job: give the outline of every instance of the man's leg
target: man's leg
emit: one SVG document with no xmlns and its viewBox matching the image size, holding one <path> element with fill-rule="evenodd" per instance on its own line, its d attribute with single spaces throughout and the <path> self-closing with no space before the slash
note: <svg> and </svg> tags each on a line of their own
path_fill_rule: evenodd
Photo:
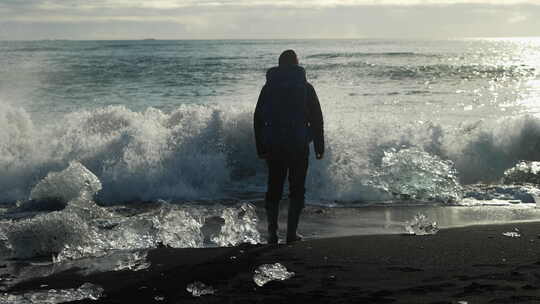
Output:
<svg viewBox="0 0 540 304">
<path fill-rule="evenodd" d="M 284 182 L 287 174 L 287 168 L 282 160 L 271 159 L 267 161 L 268 169 L 268 183 L 265 204 L 267 216 L 268 228 L 268 244 L 278 244 L 278 239 L 277 233 L 278 227 L 279 203 L 283 193 Z"/>
<path fill-rule="evenodd" d="M 288 216 L 287 239 L 287 243 L 301 240 L 301 236 L 296 233 L 301 212 L 304 207 L 305 199 L 305 183 L 308 166 L 308 155 L 299 159 L 299 161 L 291 162 L 289 169 L 289 180 L 290 196 L 289 194 L 290 202 Z"/>
</svg>

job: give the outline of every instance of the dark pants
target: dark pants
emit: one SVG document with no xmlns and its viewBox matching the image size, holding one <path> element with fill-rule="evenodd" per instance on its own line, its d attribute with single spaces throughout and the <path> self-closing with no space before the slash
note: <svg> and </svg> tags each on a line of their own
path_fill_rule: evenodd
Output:
<svg viewBox="0 0 540 304">
<path fill-rule="evenodd" d="M 302 157 L 298 157 L 293 160 L 289 159 L 276 158 L 267 160 L 268 170 L 268 187 L 266 195 L 266 208 L 268 209 L 273 207 L 278 204 L 282 197 L 286 177 L 288 176 L 289 186 L 289 195 L 291 207 L 298 209 L 302 209 L 304 206 L 305 184 L 308 166 L 308 156 L 306 152 L 306 155 Z"/>
<path fill-rule="evenodd" d="M 308 161 L 309 149 L 306 153 L 302 153 L 297 157 L 291 157 L 292 153 L 280 155 L 288 155 L 288 157 L 276 157 L 274 156 L 267 160 L 268 170 L 268 187 L 266 195 L 266 208 L 268 223 L 268 228 L 269 236 L 268 240 L 269 244 L 278 244 L 278 239 L 277 233 L 278 225 L 279 204 L 282 197 L 285 180 L 288 175 L 289 183 L 289 197 L 290 201 L 288 214 L 287 229 L 287 243 L 301 240 L 296 232 L 301 212 L 304 206 L 305 182 L 308 166 Z"/>
</svg>

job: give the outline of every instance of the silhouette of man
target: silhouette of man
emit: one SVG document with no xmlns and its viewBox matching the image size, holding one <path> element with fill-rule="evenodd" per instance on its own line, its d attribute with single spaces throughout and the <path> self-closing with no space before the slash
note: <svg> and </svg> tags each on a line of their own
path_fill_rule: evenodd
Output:
<svg viewBox="0 0 540 304">
<path fill-rule="evenodd" d="M 279 56 L 279 65 L 268 70 L 266 76 L 266 83 L 261 90 L 254 115 L 254 128 L 257 151 L 259 158 L 266 160 L 268 171 L 268 181 L 265 202 L 268 224 L 268 244 L 278 244 L 278 225 L 279 203 L 282 197 L 285 179 L 288 175 L 290 201 L 287 226 L 287 243 L 302 240 L 296 232 L 301 212 L 304 207 L 305 183 L 308 168 L 309 144 L 313 141 L 317 159 L 322 159 L 324 152 L 324 142 L 323 119 L 322 113 L 317 95 L 313 86 L 307 82 L 304 68 L 300 66 L 296 53 L 292 50 L 286 50 Z"/>
</svg>

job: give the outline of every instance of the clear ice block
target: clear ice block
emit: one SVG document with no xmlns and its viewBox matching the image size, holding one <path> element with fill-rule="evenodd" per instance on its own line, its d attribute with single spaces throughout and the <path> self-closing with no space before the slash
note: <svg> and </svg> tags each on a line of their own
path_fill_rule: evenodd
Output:
<svg viewBox="0 0 540 304">
<path fill-rule="evenodd" d="M 427 217 L 423 214 L 417 214 L 412 221 L 408 222 L 405 227 L 409 234 L 418 235 L 431 235 L 436 234 L 439 230 L 436 222 L 429 221 Z"/>
<path fill-rule="evenodd" d="M 211 295 L 215 293 L 215 289 L 211 286 L 205 284 L 199 281 L 197 281 L 187 285 L 186 290 L 190 293 L 195 297 L 199 297 L 203 295 Z"/>
<path fill-rule="evenodd" d="M 254 282 L 260 287 L 264 286 L 268 282 L 276 280 L 280 280 L 282 281 L 291 278 L 296 274 L 293 272 L 288 272 L 285 266 L 279 263 L 274 264 L 264 264 L 260 266 L 255 270 L 253 278 Z"/>
<path fill-rule="evenodd" d="M 51 289 L 44 291 L 41 290 L 22 294 L 0 294 L 0 303 L 34 304 L 54 304 L 74 301 L 85 300 L 83 299 L 98 300 L 102 295 L 104 290 L 99 286 L 89 283 L 85 283 L 76 289 L 67 289 L 61 290 Z"/>
<path fill-rule="evenodd" d="M 408 197 L 419 200 L 436 201 L 441 201 L 447 203 L 455 203 L 461 199 L 463 190 L 457 179 L 457 173 L 452 162 L 448 160 L 443 160 L 436 156 L 428 153 L 417 148 L 409 148 L 400 150 L 391 149 L 385 152 L 379 172 L 375 174 L 373 182 L 383 187 L 387 191 L 399 195 Z"/>
<path fill-rule="evenodd" d="M 68 202 L 82 197 L 90 199 L 94 195 L 102 189 L 101 183 L 97 176 L 80 163 L 75 161 L 70 163 L 68 167 L 64 170 L 59 172 L 51 172 L 44 178 L 31 190 L 30 197 L 31 200 L 37 200 L 58 199 L 64 202 Z"/>
</svg>

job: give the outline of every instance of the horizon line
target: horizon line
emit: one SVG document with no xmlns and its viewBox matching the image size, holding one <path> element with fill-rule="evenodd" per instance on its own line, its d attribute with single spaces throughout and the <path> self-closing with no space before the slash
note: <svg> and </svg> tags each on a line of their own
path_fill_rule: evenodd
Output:
<svg viewBox="0 0 540 304">
<path fill-rule="evenodd" d="M 150 38 L 119 38 L 115 39 L 109 38 L 88 39 L 68 38 L 52 38 L 30 39 L 0 39 L 0 42 L 24 42 L 47 41 L 125 41 L 227 41 L 256 40 L 260 41 L 291 40 L 435 40 L 433 41 L 441 40 L 480 39 L 510 39 L 517 38 L 524 39 L 529 38 L 540 39 L 540 36 L 534 36 L 526 35 L 522 36 L 517 35 L 515 36 L 473 36 L 451 37 L 439 37 L 441 38 L 431 37 L 364 37 L 338 38 L 320 37 L 322 38 Z"/>
</svg>

